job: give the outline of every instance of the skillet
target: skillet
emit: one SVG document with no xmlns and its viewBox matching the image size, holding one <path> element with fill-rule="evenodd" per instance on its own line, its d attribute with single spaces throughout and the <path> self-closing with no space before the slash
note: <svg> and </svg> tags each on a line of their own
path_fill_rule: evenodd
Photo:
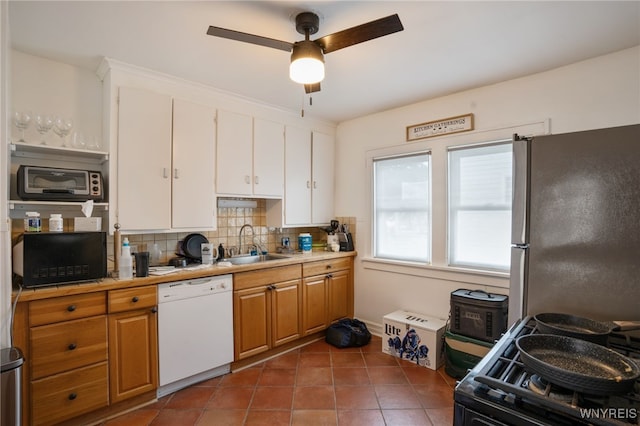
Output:
<svg viewBox="0 0 640 426">
<path fill-rule="evenodd" d="M 556 313 L 541 313 L 533 316 L 537 323 L 539 332 L 545 334 L 552 334 L 577 338 L 607 346 L 609 334 L 615 331 L 624 331 L 640 329 L 640 321 L 625 321 L 603 322 L 568 314 Z"/>
<path fill-rule="evenodd" d="M 181 247 L 184 255 L 192 259 L 201 259 L 201 243 L 209 243 L 208 239 L 201 234 L 193 233 L 189 234 L 183 239 Z"/>
<path fill-rule="evenodd" d="M 537 374 L 552 383 L 577 392 L 594 395 L 622 394 L 632 390 L 636 381 L 640 376 L 640 368 L 630 359 L 614 351 L 596 343 L 570 337 L 544 334 L 531 334 L 519 337 L 516 341 L 516 345 L 520 352 L 520 357 L 526 369 L 532 373 Z"/>
</svg>

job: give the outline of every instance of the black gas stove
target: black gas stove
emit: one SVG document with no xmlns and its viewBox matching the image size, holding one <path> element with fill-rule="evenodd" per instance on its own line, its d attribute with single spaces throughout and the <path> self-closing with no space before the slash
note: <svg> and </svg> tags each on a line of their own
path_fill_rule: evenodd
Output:
<svg viewBox="0 0 640 426">
<path fill-rule="evenodd" d="M 549 384 L 544 378 L 531 374 L 524 369 L 515 341 L 520 336 L 537 333 L 536 322 L 533 318 L 528 317 L 513 325 L 482 360 L 456 387 L 454 394 L 455 403 L 454 418 L 454 426 L 471 425 L 512 425 L 517 426 L 540 425 L 640 425 L 640 380 L 636 383 L 633 391 L 623 395 L 595 396 L 572 391 Z M 611 334 L 609 341 L 610 348 L 640 363 L 640 338 L 622 334 Z"/>
</svg>

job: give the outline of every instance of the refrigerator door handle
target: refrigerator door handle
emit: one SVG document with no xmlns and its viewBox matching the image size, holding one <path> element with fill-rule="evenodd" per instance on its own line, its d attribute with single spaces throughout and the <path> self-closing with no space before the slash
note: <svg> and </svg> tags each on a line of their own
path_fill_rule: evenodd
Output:
<svg viewBox="0 0 640 426">
<path fill-rule="evenodd" d="M 529 159 L 529 140 L 514 137 L 513 144 L 513 161 L 512 165 L 513 169 L 512 216 L 512 244 L 524 244 L 528 242 L 528 233 L 527 229 L 528 215 L 528 211 L 527 207 L 529 198 L 529 169 L 528 165 Z"/>
<path fill-rule="evenodd" d="M 526 279 L 528 260 L 528 244 L 527 247 L 522 247 L 512 246 L 511 251 L 510 291 L 509 294 L 508 323 L 513 324 L 527 312 L 527 286 Z"/>
</svg>

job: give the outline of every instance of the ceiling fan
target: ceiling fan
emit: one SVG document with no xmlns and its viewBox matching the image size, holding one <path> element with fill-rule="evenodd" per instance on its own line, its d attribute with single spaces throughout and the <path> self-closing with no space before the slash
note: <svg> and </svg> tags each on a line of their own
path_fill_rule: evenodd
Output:
<svg viewBox="0 0 640 426">
<path fill-rule="evenodd" d="M 297 32 L 304 35 L 306 39 L 293 43 L 209 25 L 207 34 L 210 35 L 250 43 L 291 52 L 290 78 L 295 81 L 304 85 L 306 93 L 310 93 L 320 91 L 320 82 L 324 77 L 324 55 L 340 49 L 404 30 L 402 23 L 397 14 L 392 15 L 334 33 L 311 41 L 309 36 L 318 32 L 319 28 L 319 16 L 312 12 L 301 12 L 295 18 Z"/>
</svg>

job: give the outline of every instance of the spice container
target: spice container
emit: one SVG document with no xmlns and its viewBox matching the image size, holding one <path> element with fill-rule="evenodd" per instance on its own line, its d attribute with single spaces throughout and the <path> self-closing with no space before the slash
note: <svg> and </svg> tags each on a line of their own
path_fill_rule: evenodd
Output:
<svg viewBox="0 0 640 426">
<path fill-rule="evenodd" d="M 62 215 L 60 214 L 52 214 L 50 215 L 49 224 L 49 231 L 52 232 L 63 232 L 63 222 Z"/>
<path fill-rule="evenodd" d="M 24 219 L 24 228 L 25 232 L 41 232 L 41 220 L 39 212 L 26 212 L 27 218 Z"/>
</svg>

